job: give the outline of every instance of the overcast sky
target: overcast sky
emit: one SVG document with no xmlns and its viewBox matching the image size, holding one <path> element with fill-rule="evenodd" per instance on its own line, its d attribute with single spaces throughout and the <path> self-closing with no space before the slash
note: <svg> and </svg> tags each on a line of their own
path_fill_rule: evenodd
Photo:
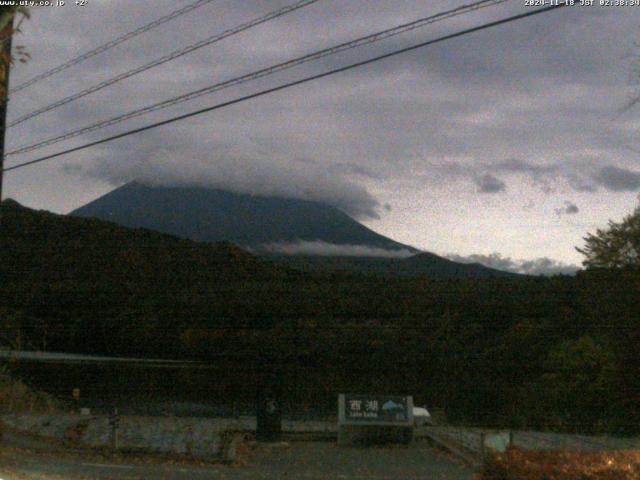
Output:
<svg viewBox="0 0 640 480">
<path fill-rule="evenodd" d="M 637 73 L 640 7 L 575 7 L 554 11 L 428 47 L 350 71 L 6 174 L 4 195 L 31 207 L 65 214 L 128 181 L 138 179 L 154 184 L 205 185 L 237 191 L 312 199 L 333 204 L 384 235 L 424 250 L 498 264 L 502 262 L 552 269 L 559 263 L 579 264 L 582 258 L 575 250 L 585 234 L 632 211 L 640 188 L 640 107 L 624 109 L 638 92 Z M 324 0 L 202 49 L 7 130 L 7 151 L 12 149 L 347 40 L 471 2 L 455 0 Z M 11 96 L 8 121 L 218 32 L 290 4 L 295 1 L 218 0 Z M 14 42 L 25 46 L 33 58 L 26 64 L 17 64 L 10 74 L 12 86 L 193 1 L 189 0 L 88 0 L 88 6 L 77 7 L 69 0 L 65 7 L 37 7 Z M 6 166 L 322 71 L 530 9 L 523 0 L 511 1 L 242 85 L 24 155 L 7 158 Z"/>
</svg>

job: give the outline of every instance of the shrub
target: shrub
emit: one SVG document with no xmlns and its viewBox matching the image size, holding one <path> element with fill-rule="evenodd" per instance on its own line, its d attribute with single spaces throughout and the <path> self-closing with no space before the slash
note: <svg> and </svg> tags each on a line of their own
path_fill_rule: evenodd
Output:
<svg viewBox="0 0 640 480">
<path fill-rule="evenodd" d="M 44 413 L 49 413 L 59 409 L 59 402 L 51 395 L 33 389 L 26 385 L 21 381 L 11 376 L 5 368 L 0 368 L 0 412 L 5 413 L 31 412 Z"/>
</svg>

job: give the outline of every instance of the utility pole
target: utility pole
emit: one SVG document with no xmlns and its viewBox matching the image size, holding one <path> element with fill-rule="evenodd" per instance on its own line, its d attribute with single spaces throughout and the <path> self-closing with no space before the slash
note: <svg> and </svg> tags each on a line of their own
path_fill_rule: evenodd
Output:
<svg viewBox="0 0 640 480">
<path fill-rule="evenodd" d="M 4 76 L 2 84 L 2 96 L 0 99 L 0 204 L 2 200 L 3 172 L 4 164 L 5 142 L 6 121 L 8 102 L 9 77 L 11 58 L 13 27 L 13 17 L 0 32 L 0 39 L 2 39 L 2 67 L 4 70 Z M 2 217 L 1 208 L 0 206 L 0 223 Z"/>
</svg>

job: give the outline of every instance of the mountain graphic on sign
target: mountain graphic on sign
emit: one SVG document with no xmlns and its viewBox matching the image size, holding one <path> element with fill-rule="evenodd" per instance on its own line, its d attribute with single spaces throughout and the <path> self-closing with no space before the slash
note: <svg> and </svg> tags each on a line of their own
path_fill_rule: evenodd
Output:
<svg viewBox="0 0 640 480">
<path fill-rule="evenodd" d="M 400 404 L 396 403 L 391 400 L 389 400 L 383 404 L 382 409 L 386 411 L 399 410 L 403 410 L 404 408 L 402 404 Z"/>
</svg>

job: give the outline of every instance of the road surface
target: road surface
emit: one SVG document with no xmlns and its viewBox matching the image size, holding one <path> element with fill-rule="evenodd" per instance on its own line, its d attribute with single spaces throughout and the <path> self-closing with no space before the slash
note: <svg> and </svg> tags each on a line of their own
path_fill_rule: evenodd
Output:
<svg viewBox="0 0 640 480">
<path fill-rule="evenodd" d="M 0 450 L 0 479 L 5 480 L 107 480 L 131 480 L 135 479 L 180 480 L 194 479 L 237 480 L 295 479 L 308 480 L 332 479 L 377 480 L 387 479 L 402 480 L 430 479 L 469 480 L 473 479 L 473 472 L 447 454 L 432 449 L 426 440 L 418 439 L 411 446 L 351 447 L 338 447 L 334 442 L 322 441 L 295 441 L 288 443 L 271 445 L 263 444 L 251 449 L 247 448 L 237 465 L 199 465 L 138 458 L 134 460 L 123 457 L 109 459 L 89 453 L 64 451 L 59 447 L 31 449 L 26 446 L 24 440 L 19 448 L 5 445 Z"/>
</svg>

